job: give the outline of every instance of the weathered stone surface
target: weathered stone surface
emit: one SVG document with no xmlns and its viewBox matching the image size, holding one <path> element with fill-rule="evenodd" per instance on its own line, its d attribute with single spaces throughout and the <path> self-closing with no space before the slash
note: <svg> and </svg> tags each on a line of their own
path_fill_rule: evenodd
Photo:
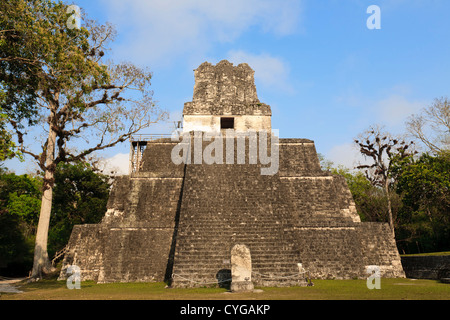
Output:
<svg viewBox="0 0 450 320">
<path fill-rule="evenodd" d="M 212 284 L 225 285 L 232 273 L 230 253 L 235 244 L 244 245 L 251 253 L 251 273 L 240 271 L 257 286 L 282 286 L 307 285 L 303 274 L 299 272 L 298 263 L 314 279 L 338 279 L 367 278 L 366 265 L 380 265 L 381 277 L 405 277 L 394 239 L 388 225 L 383 223 L 362 223 L 357 215 L 351 194 L 343 178 L 321 171 L 314 142 L 307 139 L 279 139 L 279 171 L 273 175 L 261 175 L 262 164 L 249 164 L 247 148 L 245 164 L 238 164 L 236 156 L 233 164 L 174 164 L 171 160 L 171 152 L 176 143 L 167 138 L 148 142 L 139 171 L 117 179 L 111 192 L 107 212 L 101 224 L 74 226 L 60 278 L 65 279 L 65 270 L 69 264 L 80 266 L 82 279 L 101 282 L 168 281 L 175 287 L 192 287 Z M 258 114 L 270 118 L 270 107 L 259 102 L 254 86 L 253 71 L 246 65 L 234 66 L 225 61 L 213 66 L 205 62 L 196 71 L 196 84 L 193 102 L 185 105 L 184 115 L 209 115 L 220 118 L 224 114 L 251 116 Z M 259 124 L 249 121 L 246 128 L 258 129 Z M 203 152 L 209 143 L 203 143 L 200 146 Z"/>
<path fill-rule="evenodd" d="M 200 65 L 195 71 L 195 84 L 194 88 L 193 101 L 185 104 L 184 115 L 195 114 L 209 114 L 213 115 L 232 114 L 250 115 L 255 113 L 260 114 L 271 115 L 270 107 L 260 102 L 257 96 L 256 88 L 254 82 L 254 71 L 246 64 L 242 64 L 235 66 L 224 59 L 215 66 L 207 62 Z"/>
<path fill-rule="evenodd" d="M 252 291 L 254 287 L 252 280 L 252 264 L 250 251 L 247 246 L 238 244 L 232 248 L 231 253 L 231 276 L 232 274 L 231 291 L 234 292 L 241 292 Z"/>
<path fill-rule="evenodd" d="M 271 110 L 270 106 L 260 102 L 257 96 L 256 88 L 254 82 L 254 71 L 246 64 L 242 64 L 235 66 L 229 62 L 224 60 L 215 65 L 206 62 L 199 66 L 195 71 L 195 82 L 193 98 L 192 102 L 185 103 L 183 113 L 184 126 L 183 130 L 188 132 L 193 130 L 210 131 L 221 131 L 221 117 L 234 117 L 234 128 L 236 131 L 263 130 L 271 131 Z"/>
<path fill-rule="evenodd" d="M 405 273 L 408 278 L 423 279 L 431 279 L 436 280 L 450 277 L 450 255 L 443 255 L 441 256 L 405 256 L 401 258 L 401 260 Z"/>
</svg>

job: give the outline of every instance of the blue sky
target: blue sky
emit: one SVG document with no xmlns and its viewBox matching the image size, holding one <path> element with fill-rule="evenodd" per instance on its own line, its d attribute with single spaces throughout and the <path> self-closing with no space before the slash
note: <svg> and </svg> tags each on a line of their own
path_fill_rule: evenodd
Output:
<svg viewBox="0 0 450 320">
<path fill-rule="evenodd" d="M 352 147 L 353 139 L 372 124 L 381 124 L 394 134 L 403 133 L 405 118 L 431 103 L 434 98 L 449 95 L 450 73 L 450 1 L 446 0 L 242 0 L 215 1 L 199 0 L 105 0 L 93 1 L 80 0 L 72 2 L 85 10 L 89 17 L 103 23 L 109 21 L 117 27 L 118 37 L 112 45 L 112 58 L 117 61 L 126 60 L 141 66 L 148 66 L 153 72 L 154 97 L 161 107 L 169 111 L 175 121 L 180 118 L 184 102 L 192 100 L 194 77 L 193 70 L 206 60 L 213 63 L 226 59 L 236 64 L 246 61 L 255 71 L 255 78 L 259 99 L 272 107 L 272 127 L 279 130 L 281 138 L 307 138 L 315 141 L 317 150 L 331 160 L 351 167 L 356 158 L 356 151 Z M 117 165 L 126 162 L 129 145 L 124 143 L 101 154 L 104 158 L 113 158 Z M 365 24 L 370 15 L 366 10 L 372 4 L 381 8 L 381 30 L 369 30 Z M 149 128 L 142 133 L 170 133 L 171 124 Z M 6 165 L 16 172 L 27 164 Z"/>
</svg>

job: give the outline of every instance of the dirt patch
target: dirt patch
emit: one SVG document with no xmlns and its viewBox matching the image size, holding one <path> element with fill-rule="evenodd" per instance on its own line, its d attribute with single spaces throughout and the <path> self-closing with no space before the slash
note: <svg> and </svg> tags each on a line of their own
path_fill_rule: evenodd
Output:
<svg viewBox="0 0 450 320">
<path fill-rule="evenodd" d="M 0 293 L 21 293 L 24 291 L 20 291 L 17 287 L 17 284 L 24 280 L 24 278 L 13 279 L 7 278 L 0 278 Z"/>
</svg>

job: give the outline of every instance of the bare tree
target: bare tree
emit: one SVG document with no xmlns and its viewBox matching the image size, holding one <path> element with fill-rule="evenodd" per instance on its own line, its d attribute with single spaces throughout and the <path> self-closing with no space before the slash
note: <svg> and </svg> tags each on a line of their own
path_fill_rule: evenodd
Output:
<svg viewBox="0 0 450 320">
<path fill-rule="evenodd" d="M 391 175 L 391 168 L 393 161 L 406 157 L 414 153 L 412 146 L 415 143 L 407 143 L 403 140 L 393 138 L 389 133 L 384 131 L 380 126 L 371 126 L 368 130 L 361 134 L 355 142 L 358 146 L 362 155 L 372 163 L 366 164 L 361 164 L 356 168 L 364 170 L 366 178 L 374 185 L 383 189 L 387 200 L 387 208 L 389 219 L 389 224 L 394 235 L 395 235 L 394 221 L 392 212 L 391 195 L 391 186 L 392 182 Z"/>
<path fill-rule="evenodd" d="M 445 150 L 450 150 L 450 100 L 445 97 L 440 98 L 435 100 L 429 107 L 423 109 L 421 113 L 417 115 L 412 115 L 408 120 L 406 124 L 409 134 L 416 139 L 421 142 L 433 153 L 439 153 Z"/>
</svg>

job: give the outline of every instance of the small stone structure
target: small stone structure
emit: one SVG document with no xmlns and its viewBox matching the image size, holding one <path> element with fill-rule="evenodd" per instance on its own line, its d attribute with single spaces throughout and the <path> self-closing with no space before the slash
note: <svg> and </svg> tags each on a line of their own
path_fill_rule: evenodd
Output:
<svg viewBox="0 0 450 320">
<path fill-rule="evenodd" d="M 236 244 L 231 251 L 231 276 L 232 274 L 231 291 L 234 292 L 245 292 L 252 291 L 254 287 L 252 280 L 252 267 L 251 256 L 250 251 L 247 246 Z"/>
<path fill-rule="evenodd" d="M 410 278 L 421 279 L 427 279 L 438 280 L 446 278 L 450 278 L 450 255 L 434 256 L 428 255 L 422 256 L 418 255 L 416 256 L 413 255 L 409 256 L 405 256 L 401 257 L 402 264 L 405 272 L 406 277 Z"/>
<path fill-rule="evenodd" d="M 311 279 L 367 279 L 366 266 L 379 265 L 382 277 L 405 277 L 394 239 L 387 223 L 361 223 L 353 199 L 344 177 L 322 171 L 313 141 L 306 139 L 280 139 L 274 142 L 279 148 L 279 170 L 274 175 L 261 175 L 262 164 L 251 164 L 248 158 L 243 164 L 174 163 L 171 159 L 172 151 L 179 142 L 163 138 L 145 142 L 139 162 L 134 164 L 130 175 L 117 178 L 111 192 L 105 216 L 98 225 L 76 225 L 72 232 L 60 277 L 65 279 L 67 266 L 74 264 L 80 266 L 82 279 L 100 282 L 139 282 L 167 281 L 174 287 L 193 287 L 222 282 L 230 273 L 230 252 L 236 244 L 244 245 L 251 251 L 252 269 L 251 279 L 255 286 L 306 286 L 307 282 L 298 267 L 299 262 Z M 196 71 L 193 101 L 184 104 L 184 131 L 222 132 L 226 128 L 239 132 L 271 130 L 271 111 L 269 106 L 259 101 L 256 93 L 253 70 L 246 64 L 234 66 L 226 60 L 214 65 L 203 63 Z"/>
</svg>

